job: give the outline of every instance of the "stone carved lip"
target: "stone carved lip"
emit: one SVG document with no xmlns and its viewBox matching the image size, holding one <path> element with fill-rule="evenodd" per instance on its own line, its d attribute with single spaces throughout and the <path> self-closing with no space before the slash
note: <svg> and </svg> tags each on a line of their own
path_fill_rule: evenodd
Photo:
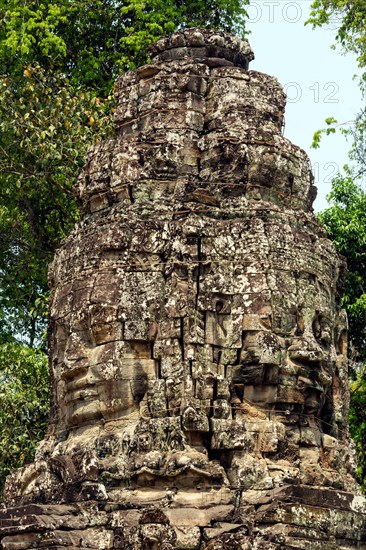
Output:
<svg viewBox="0 0 366 550">
<path fill-rule="evenodd" d="M 301 345 L 296 344 L 289 347 L 288 350 L 288 354 L 291 360 L 299 361 L 305 364 L 314 364 L 312 363 L 320 364 L 325 358 L 324 351 L 319 348 L 319 349 L 308 350 L 300 347 Z"/>
</svg>

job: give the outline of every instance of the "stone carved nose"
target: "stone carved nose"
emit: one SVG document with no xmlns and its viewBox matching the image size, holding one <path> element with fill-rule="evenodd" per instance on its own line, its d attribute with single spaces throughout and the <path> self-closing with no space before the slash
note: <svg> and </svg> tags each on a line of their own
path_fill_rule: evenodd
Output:
<svg viewBox="0 0 366 550">
<path fill-rule="evenodd" d="M 300 376 L 298 378 L 297 386 L 301 389 L 307 389 L 311 388 L 320 392 L 323 392 L 324 389 L 320 383 L 313 377 L 311 378 Z"/>
</svg>

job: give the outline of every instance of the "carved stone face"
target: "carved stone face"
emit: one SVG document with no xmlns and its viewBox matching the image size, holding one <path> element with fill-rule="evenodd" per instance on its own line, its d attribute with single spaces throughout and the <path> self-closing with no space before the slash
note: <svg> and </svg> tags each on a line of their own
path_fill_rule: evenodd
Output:
<svg viewBox="0 0 366 550">
<path fill-rule="evenodd" d="M 285 97 L 277 81 L 264 75 L 223 64 L 212 70 L 201 61 L 182 67 L 182 88 L 177 87 L 176 78 L 160 64 L 125 76 L 120 83 L 118 115 L 120 125 L 116 137 L 94 146 L 79 182 L 79 191 L 86 216 L 55 258 L 52 308 L 54 355 L 55 402 L 60 404 L 60 421 L 64 430 L 121 419 L 141 424 L 147 419 L 179 418 L 181 430 L 192 446 L 229 445 L 232 425 L 246 410 L 269 418 L 271 411 L 319 417 L 334 424 L 334 396 L 344 351 L 336 350 L 336 341 L 344 329 L 335 297 L 339 260 L 308 210 L 314 194 L 308 156 L 281 135 Z M 167 446 L 181 445 L 182 433 L 178 432 Z M 150 109 L 156 100 L 164 106 L 160 113 Z"/>
<path fill-rule="evenodd" d="M 139 418 L 143 407 L 148 416 L 158 418 L 167 415 L 182 416 L 182 426 L 189 432 L 209 433 L 209 418 L 229 421 L 235 418 L 238 404 L 253 406 L 266 414 L 277 411 L 321 417 L 324 421 L 333 421 L 333 390 L 345 349 L 338 348 L 337 339 L 344 338 L 345 322 L 339 315 L 335 300 L 334 281 L 337 269 L 333 259 L 315 275 L 304 265 L 302 270 L 295 270 L 301 263 L 294 235 L 285 236 L 288 242 L 284 268 L 280 268 L 280 255 L 275 246 L 273 227 L 263 234 L 263 226 L 254 219 L 248 224 L 234 223 L 221 233 L 208 224 L 200 229 L 200 237 L 187 236 L 198 228 L 190 227 L 169 243 L 169 260 L 143 278 L 140 273 L 94 272 L 94 280 L 105 282 L 96 286 L 87 281 L 82 290 L 79 282 L 69 291 L 70 311 L 56 323 L 57 353 L 55 372 L 62 420 L 66 428 L 80 426 L 100 420 L 106 421 L 132 417 Z M 299 251 L 313 264 L 319 265 L 320 250 L 307 243 Z M 266 250 L 266 262 L 257 261 L 258 250 Z M 226 393 L 218 389 L 222 378 L 226 383 Z M 146 227 L 151 242 L 155 236 Z"/>
<path fill-rule="evenodd" d="M 56 337 L 58 338 L 57 355 L 54 359 L 57 396 L 60 407 L 60 418 L 65 428 L 81 426 L 102 420 L 107 421 L 120 418 L 138 411 L 140 402 L 146 393 L 148 379 L 155 376 L 155 362 L 151 358 L 151 343 L 142 341 L 127 341 L 122 339 L 122 323 L 118 318 L 117 303 L 113 305 L 107 303 L 98 305 L 91 303 L 85 295 L 85 301 L 77 312 L 72 309 L 69 316 L 58 321 L 56 325 Z M 117 290 L 120 282 L 116 279 L 111 285 Z M 71 297 L 75 296 L 71 291 Z"/>
<path fill-rule="evenodd" d="M 320 416 L 336 372 L 335 328 L 335 315 L 325 297 L 318 280 L 305 274 L 294 282 L 294 295 L 277 291 L 272 292 L 272 300 L 268 304 L 269 315 L 253 314 L 244 317 L 244 336 L 240 364 L 233 371 L 233 382 L 244 401 L 264 409 L 281 410 L 311 415 Z"/>
</svg>

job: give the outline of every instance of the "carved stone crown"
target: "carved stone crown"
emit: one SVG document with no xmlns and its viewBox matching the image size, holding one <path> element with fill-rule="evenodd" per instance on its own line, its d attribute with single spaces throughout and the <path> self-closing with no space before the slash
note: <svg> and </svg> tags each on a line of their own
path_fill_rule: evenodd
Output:
<svg viewBox="0 0 366 550">
<path fill-rule="evenodd" d="M 161 39 L 150 47 L 151 56 L 154 61 L 166 61 L 182 59 L 188 57 L 192 58 L 197 62 L 201 59 L 203 63 L 207 63 L 207 58 L 222 59 L 222 65 L 235 65 L 248 69 L 249 64 L 254 58 L 254 54 L 248 42 L 237 37 L 215 30 L 207 30 L 193 28 L 181 32 L 177 32 L 168 37 Z"/>
</svg>

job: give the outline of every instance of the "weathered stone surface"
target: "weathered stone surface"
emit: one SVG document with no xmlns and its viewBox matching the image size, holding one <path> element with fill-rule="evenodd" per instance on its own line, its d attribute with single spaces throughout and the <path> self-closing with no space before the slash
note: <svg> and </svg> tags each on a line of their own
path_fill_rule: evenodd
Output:
<svg viewBox="0 0 366 550">
<path fill-rule="evenodd" d="M 64 242 L 51 266 L 50 360 L 53 404 L 48 434 L 40 446 L 34 463 L 13 473 L 6 482 L 4 507 L 0 515 L 0 538 L 3 550 L 28 550 L 32 548 L 159 549 L 353 549 L 366 547 L 366 506 L 354 479 L 354 455 L 347 424 L 348 399 L 346 345 L 347 320 L 340 307 L 340 280 L 344 266 L 310 209 L 316 193 L 307 155 L 282 136 L 285 96 L 276 79 L 247 69 L 253 56 L 248 43 L 220 32 L 191 29 L 161 40 L 152 49 L 152 64 L 121 76 L 116 86 L 116 137 L 92 147 L 76 188 L 83 210 L 82 220 Z"/>
</svg>

